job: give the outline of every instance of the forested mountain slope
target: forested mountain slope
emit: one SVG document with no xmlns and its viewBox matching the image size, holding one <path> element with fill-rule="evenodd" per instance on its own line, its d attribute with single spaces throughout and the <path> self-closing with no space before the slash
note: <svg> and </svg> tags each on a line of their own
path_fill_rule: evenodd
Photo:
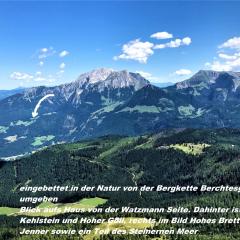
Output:
<svg viewBox="0 0 240 240">
<path fill-rule="evenodd" d="M 54 146 L 38 152 L 30 156 L 11 162 L 1 162 L 0 175 L 1 180 L 0 189 L 0 202 L 2 206 L 13 207 L 20 207 L 19 198 L 25 194 L 19 192 L 19 187 L 27 185 L 31 186 L 52 185 L 86 185 L 94 186 L 102 184 L 116 186 L 156 186 L 160 184 L 165 186 L 188 185 L 200 186 L 204 184 L 211 186 L 228 185 L 237 185 L 240 181 L 240 131 L 228 129 L 211 130 L 180 130 L 164 131 L 157 134 L 139 137 L 127 137 L 109 136 L 87 141 L 83 141 L 71 144 L 63 144 Z M 85 197 L 100 197 L 108 200 L 105 206 L 112 206 L 119 207 L 123 206 L 140 207 L 195 206 L 218 206 L 231 207 L 239 205 L 239 194 L 230 192 L 222 193 L 175 193 L 141 192 L 124 193 L 108 192 L 102 192 L 56 193 L 61 202 L 74 202 Z M 225 235 L 239 237 L 239 228 L 233 225 L 199 225 L 201 233 L 199 238 L 183 237 L 178 239 L 227 239 Z M 10 225 L 9 217 L 1 217 L 1 226 L 13 225 L 13 232 L 17 224 L 14 220 Z M 209 232 L 215 233 L 216 238 L 209 236 Z M 204 231 L 208 232 L 208 237 L 204 238 Z M 42 194 L 38 193 L 33 196 L 39 196 Z M 150 217 L 156 215 L 146 214 Z M 200 213 L 195 215 L 201 217 Z M 170 237 L 166 239 L 177 239 Z"/>
</svg>

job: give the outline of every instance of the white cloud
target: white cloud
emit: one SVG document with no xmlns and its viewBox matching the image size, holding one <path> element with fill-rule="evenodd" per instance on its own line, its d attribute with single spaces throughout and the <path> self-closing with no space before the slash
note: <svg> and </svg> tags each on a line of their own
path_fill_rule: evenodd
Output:
<svg viewBox="0 0 240 240">
<path fill-rule="evenodd" d="M 152 74 L 147 72 L 141 71 L 136 71 L 136 73 L 138 73 L 143 77 L 147 79 L 153 76 L 152 75 Z"/>
<path fill-rule="evenodd" d="M 210 68 L 211 70 L 216 71 L 231 71 L 231 66 L 228 65 L 224 63 L 222 63 L 218 61 L 215 61 L 211 63 L 206 63 L 205 66 Z"/>
<path fill-rule="evenodd" d="M 240 51 L 240 37 L 234 37 L 230 39 L 229 39 L 225 42 L 218 47 L 220 48 L 226 48 L 235 49 L 239 49 Z"/>
<path fill-rule="evenodd" d="M 218 54 L 219 58 L 221 58 L 227 60 L 233 60 L 237 58 L 237 56 L 233 55 L 223 54 L 225 53 L 220 53 Z"/>
<path fill-rule="evenodd" d="M 18 80 L 29 81 L 33 80 L 34 76 L 30 74 L 22 72 L 13 72 L 10 76 L 11 79 Z"/>
<path fill-rule="evenodd" d="M 61 63 L 59 66 L 60 69 L 65 69 L 66 65 L 65 63 Z"/>
<path fill-rule="evenodd" d="M 182 43 L 182 40 L 181 39 L 178 39 L 171 41 L 168 43 L 166 43 L 166 47 L 175 48 L 180 47 Z"/>
<path fill-rule="evenodd" d="M 161 80 L 159 78 L 154 76 L 150 73 L 142 71 L 136 71 L 137 74 L 138 72 L 141 76 L 150 81 L 156 81 L 154 82 Z"/>
<path fill-rule="evenodd" d="M 126 44 L 123 45 L 122 49 L 123 53 L 121 55 L 117 56 L 114 57 L 114 60 L 123 59 L 128 59 L 135 60 L 141 63 L 146 63 L 149 57 L 154 53 L 152 49 L 154 45 L 153 43 L 147 42 L 141 42 L 140 39 L 136 39 L 136 40 L 131 41 Z"/>
<path fill-rule="evenodd" d="M 225 60 L 235 60 L 239 58 L 240 56 L 240 52 L 238 52 L 231 54 L 220 53 L 219 52 L 218 57 Z"/>
<path fill-rule="evenodd" d="M 43 60 L 42 62 L 41 60 L 39 63 L 39 66 L 43 66 L 44 64 Z"/>
<path fill-rule="evenodd" d="M 240 69 L 240 58 L 239 56 L 236 60 L 229 62 L 229 63 L 233 70 L 234 69 Z"/>
<path fill-rule="evenodd" d="M 63 51 L 59 53 L 59 57 L 64 57 L 70 54 L 69 53 L 67 50 L 63 50 Z"/>
<path fill-rule="evenodd" d="M 56 81 L 57 80 L 56 77 L 50 74 L 50 75 L 47 76 L 47 81 L 48 83 L 52 83 Z"/>
<path fill-rule="evenodd" d="M 48 48 L 43 48 L 40 50 L 43 54 L 44 53 L 48 52 Z"/>
<path fill-rule="evenodd" d="M 46 78 L 39 76 L 35 78 L 34 77 L 34 81 L 39 82 L 45 82 L 46 80 Z"/>
<path fill-rule="evenodd" d="M 54 47 L 50 47 L 48 48 L 44 48 L 40 49 L 40 50 L 38 54 L 38 58 L 40 59 L 44 59 L 55 54 L 57 52 L 52 48 Z"/>
<path fill-rule="evenodd" d="M 166 45 L 164 44 L 158 44 L 154 46 L 154 49 L 162 49 L 166 48 Z"/>
<path fill-rule="evenodd" d="M 186 37 L 182 39 L 183 46 L 184 45 L 188 45 L 187 46 L 191 44 L 192 41 L 190 37 Z"/>
<path fill-rule="evenodd" d="M 154 49 L 158 49 L 171 48 L 177 48 L 181 46 L 185 45 L 187 46 L 191 44 L 191 42 L 192 42 L 190 37 L 186 37 L 182 39 L 176 39 L 164 44 L 158 44 L 154 46 Z"/>
<path fill-rule="evenodd" d="M 214 59 L 214 61 L 210 63 L 207 63 L 204 65 L 212 70 L 219 71 L 239 71 L 240 69 L 240 37 L 233 37 L 225 42 L 219 46 L 221 52 L 219 53 L 218 54 L 218 58 Z"/>
<path fill-rule="evenodd" d="M 192 71 L 188 69 L 180 69 L 176 71 L 175 70 L 175 74 L 180 76 L 184 76 L 192 74 Z"/>
<path fill-rule="evenodd" d="M 43 76 L 42 72 L 36 72 L 34 79 L 35 82 L 44 82 L 42 83 L 47 84 L 52 83 L 56 81 L 56 77 L 55 77 L 52 75 Z"/>
<path fill-rule="evenodd" d="M 37 71 L 35 75 L 38 76 L 42 75 L 42 72 L 41 71 Z"/>
<path fill-rule="evenodd" d="M 157 32 L 155 33 L 150 36 L 151 38 L 160 39 L 166 39 L 173 38 L 173 35 L 171 33 L 165 32 Z"/>
<path fill-rule="evenodd" d="M 137 61 L 141 63 L 147 63 L 148 58 L 152 55 L 154 54 L 154 49 L 172 48 L 176 48 L 182 46 L 186 46 L 190 45 L 192 41 L 190 37 L 186 37 L 182 39 L 176 39 L 166 43 L 154 45 L 152 42 L 147 42 L 149 41 L 144 42 L 140 41 L 140 39 L 133 40 L 127 43 L 122 46 L 122 52 L 123 53 L 118 56 L 116 56 L 112 59 L 117 60 L 122 59 L 133 60 Z M 167 32 L 158 32 L 151 35 L 152 38 L 164 39 L 172 37 L 172 34 L 171 34 Z"/>
<path fill-rule="evenodd" d="M 38 71 L 34 74 L 30 74 L 22 72 L 13 72 L 10 76 L 11 79 L 22 81 L 21 83 L 24 87 L 24 82 L 27 83 L 32 82 L 30 83 L 37 82 L 44 82 L 42 83 L 47 84 L 55 82 L 59 76 L 56 73 L 56 76 L 52 75 L 44 76 L 42 72 L 40 71 Z"/>
<path fill-rule="evenodd" d="M 219 60 L 214 61 L 211 63 L 206 63 L 205 66 L 210 67 L 211 70 L 218 71 L 239 71 L 240 69 L 240 57 L 237 58 L 233 60 L 229 60 L 224 62 L 220 62 Z"/>
</svg>

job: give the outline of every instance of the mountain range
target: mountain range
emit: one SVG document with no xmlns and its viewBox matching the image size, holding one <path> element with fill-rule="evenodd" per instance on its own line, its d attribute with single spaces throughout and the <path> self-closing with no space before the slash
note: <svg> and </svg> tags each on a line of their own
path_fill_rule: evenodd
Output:
<svg viewBox="0 0 240 240">
<path fill-rule="evenodd" d="M 16 89 L 6 90 L 0 90 L 0 100 L 1 100 L 8 97 L 18 93 L 20 93 L 24 92 L 24 88 L 14 88 Z"/>
<path fill-rule="evenodd" d="M 42 86 L 28 89 L 0 101 L 0 158 L 28 153 L 45 146 L 63 142 L 70 142 L 85 138 L 90 138 L 110 134 L 129 135 L 133 136 L 168 128 L 215 128 L 228 127 L 235 128 L 240 127 L 240 72 L 218 72 L 201 70 L 189 79 L 171 86 L 160 88 L 153 85 L 139 74 L 126 71 L 118 71 L 102 68 L 83 74 L 74 82 L 54 87 L 46 87 Z M 32 117 L 32 112 L 41 99 L 48 94 L 54 95 L 41 103 L 36 117 Z"/>
</svg>

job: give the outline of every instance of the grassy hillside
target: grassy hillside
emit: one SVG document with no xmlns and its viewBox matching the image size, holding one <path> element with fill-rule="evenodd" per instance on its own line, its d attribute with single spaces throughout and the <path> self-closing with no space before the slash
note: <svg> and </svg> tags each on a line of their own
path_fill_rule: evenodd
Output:
<svg viewBox="0 0 240 240">
<path fill-rule="evenodd" d="M 97 206 L 105 204 L 107 200 L 100 198 L 94 197 L 96 198 L 86 198 L 81 200 L 77 202 L 69 203 L 55 204 L 51 202 L 44 202 L 38 205 L 39 209 L 40 207 L 41 212 L 31 213 L 21 213 L 20 209 L 19 208 L 1 207 L 0 208 L 0 215 L 13 216 L 36 216 L 49 217 L 59 215 L 63 213 L 65 208 L 80 209 L 84 210 L 82 211 L 86 211 L 89 209 L 96 208 Z M 53 212 L 49 211 L 49 209 L 54 208 L 56 207 L 61 211 L 59 212 Z"/>
</svg>

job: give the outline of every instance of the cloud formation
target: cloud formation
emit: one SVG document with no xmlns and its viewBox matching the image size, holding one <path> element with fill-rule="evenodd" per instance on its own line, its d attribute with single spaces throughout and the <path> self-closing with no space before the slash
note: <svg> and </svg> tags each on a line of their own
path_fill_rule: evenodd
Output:
<svg viewBox="0 0 240 240">
<path fill-rule="evenodd" d="M 62 58 L 70 54 L 69 53 L 67 50 L 64 50 L 59 53 L 59 57 L 63 57 Z"/>
<path fill-rule="evenodd" d="M 65 70 L 66 64 L 65 63 L 61 63 L 59 66 L 59 68 L 63 70 L 64 68 Z"/>
<path fill-rule="evenodd" d="M 122 50 L 123 53 L 121 55 L 117 56 L 114 57 L 114 60 L 123 59 L 129 59 L 138 61 L 141 63 L 146 63 L 148 58 L 154 53 L 152 49 L 154 45 L 153 43 L 147 42 L 143 42 L 139 40 L 141 39 L 138 39 L 131 41 L 126 44 L 123 45 Z"/>
<path fill-rule="evenodd" d="M 192 71 L 188 69 L 180 69 L 176 71 L 175 70 L 175 74 L 179 76 L 184 76 L 192 74 Z"/>
<path fill-rule="evenodd" d="M 150 81 L 155 81 L 156 82 L 160 80 L 159 77 L 156 77 L 154 76 L 150 73 L 142 71 L 136 71 L 137 74 L 138 72 L 141 76 Z"/>
<path fill-rule="evenodd" d="M 229 39 L 218 47 L 221 49 L 222 48 L 227 48 L 236 49 L 240 50 L 240 37 L 234 37 Z"/>
<path fill-rule="evenodd" d="M 53 47 L 48 47 L 50 48 L 43 48 L 39 50 L 38 54 L 38 58 L 40 59 L 44 59 L 48 57 L 53 56 L 56 52 Z"/>
<path fill-rule="evenodd" d="M 166 43 L 159 44 L 155 44 L 151 42 L 147 41 L 144 42 L 139 39 L 136 39 L 131 41 L 127 43 L 122 46 L 122 54 L 113 58 L 115 60 L 123 59 L 128 60 L 134 60 L 139 62 L 140 63 L 147 63 L 148 58 L 154 54 L 154 50 L 158 49 L 171 48 L 177 48 L 181 46 L 186 46 L 190 45 L 192 41 L 190 37 L 186 37 L 182 39 L 176 39 Z M 172 34 L 171 34 L 167 32 L 158 32 L 156 33 L 155 33 L 150 36 L 151 38 L 162 39 L 172 38 Z"/>
<path fill-rule="evenodd" d="M 173 35 L 171 33 L 165 32 L 157 32 L 153 34 L 149 37 L 154 38 L 159 40 L 160 39 L 168 39 L 173 38 Z"/>
<path fill-rule="evenodd" d="M 41 71 L 37 71 L 35 74 L 31 74 L 23 72 L 13 72 L 10 76 L 11 79 L 16 80 L 20 80 L 22 84 L 32 82 L 41 82 L 45 84 L 49 84 L 57 81 L 61 76 L 64 72 L 64 70 L 62 70 L 54 74 L 49 74 L 44 76 L 42 72 Z"/>
<path fill-rule="evenodd" d="M 13 72 L 10 76 L 11 79 L 16 80 L 30 81 L 34 79 L 34 76 L 30 74 L 22 72 Z"/>
<path fill-rule="evenodd" d="M 220 53 L 219 52 L 218 57 L 225 60 L 234 60 L 238 58 L 239 55 L 240 57 L 240 54 L 238 53 L 232 54 L 234 55 L 229 55 L 224 53 Z"/>
<path fill-rule="evenodd" d="M 164 44 L 158 44 L 154 46 L 154 49 L 158 49 L 171 48 L 177 48 L 181 46 L 185 45 L 187 46 L 191 44 L 191 39 L 190 37 L 186 37 L 182 39 L 176 39 Z"/>
<path fill-rule="evenodd" d="M 229 39 L 217 47 L 221 50 L 219 51 L 218 56 L 214 61 L 209 63 L 209 62 L 204 65 L 214 71 L 239 71 L 240 69 L 240 37 L 234 37 Z"/>
<path fill-rule="evenodd" d="M 57 68 L 52 74 L 44 73 L 43 74 L 44 70 L 45 61 L 46 62 L 48 57 L 55 55 L 59 61 L 59 57 L 62 58 L 68 55 L 70 53 L 66 50 L 64 50 L 60 52 L 55 51 L 53 47 L 44 47 L 39 50 L 38 49 L 34 55 L 34 57 L 37 58 L 37 62 L 38 68 L 35 72 L 29 73 L 27 73 L 23 71 L 15 71 L 10 74 L 9 78 L 11 79 L 20 81 L 21 86 L 22 85 L 27 85 L 25 86 L 33 85 L 34 82 L 38 82 L 38 84 L 42 83 L 40 84 L 48 85 L 61 79 L 65 71 L 66 65 L 64 62 L 59 62 L 59 64 Z"/>
</svg>

